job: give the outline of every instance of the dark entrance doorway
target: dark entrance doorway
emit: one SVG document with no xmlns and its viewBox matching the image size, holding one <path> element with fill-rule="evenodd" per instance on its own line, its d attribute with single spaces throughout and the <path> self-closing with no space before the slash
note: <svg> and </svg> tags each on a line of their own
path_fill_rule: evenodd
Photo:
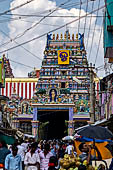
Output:
<svg viewBox="0 0 113 170">
<path fill-rule="evenodd" d="M 39 121 L 43 123 L 46 122 L 47 122 L 47 124 L 45 123 L 46 124 L 45 127 L 41 127 L 44 129 L 40 129 L 39 136 L 40 137 L 41 135 L 43 139 L 60 139 L 68 134 L 68 128 L 66 122 L 66 120 L 69 120 L 69 112 L 67 111 L 39 111 L 38 114 L 39 117 Z M 43 134 L 43 135 L 41 134 L 42 132 Z"/>
</svg>

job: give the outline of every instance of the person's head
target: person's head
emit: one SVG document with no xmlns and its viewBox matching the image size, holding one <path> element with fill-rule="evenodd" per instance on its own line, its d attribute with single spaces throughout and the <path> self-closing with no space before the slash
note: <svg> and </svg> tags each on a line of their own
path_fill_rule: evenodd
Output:
<svg viewBox="0 0 113 170">
<path fill-rule="evenodd" d="M 2 147 L 6 147 L 7 149 L 7 143 L 6 145 L 5 141 L 1 141 L 1 145 Z"/>
<path fill-rule="evenodd" d="M 31 152 L 34 153 L 35 153 L 37 146 L 34 142 L 32 145 L 31 143 Z"/>
<path fill-rule="evenodd" d="M 89 150 L 88 145 L 84 143 L 81 143 L 79 146 L 79 150 L 82 152 L 88 152 Z"/>
<path fill-rule="evenodd" d="M 98 170 L 105 170 L 105 166 L 102 164 L 100 164 L 98 168 Z"/>
<path fill-rule="evenodd" d="M 18 150 L 17 146 L 13 145 L 12 148 L 12 152 L 13 156 L 16 156 L 18 151 Z"/>
<path fill-rule="evenodd" d="M 55 156 L 51 156 L 49 160 L 49 162 L 48 166 L 51 167 L 56 167 L 58 165 L 58 161 L 56 157 Z"/>
<path fill-rule="evenodd" d="M 50 151 L 50 146 L 47 142 L 44 146 L 44 152 L 47 153 Z"/>
<path fill-rule="evenodd" d="M 84 165 L 79 165 L 78 170 L 86 170 L 86 166 Z"/>
</svg>

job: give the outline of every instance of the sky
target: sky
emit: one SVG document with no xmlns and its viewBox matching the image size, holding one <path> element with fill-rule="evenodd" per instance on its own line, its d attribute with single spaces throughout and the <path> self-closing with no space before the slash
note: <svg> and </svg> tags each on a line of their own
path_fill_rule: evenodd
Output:
<svg viewBox="0 0 113 170">
<path fill-rule="evenodd" d="M 4 15 L 0 15 L 0 53 L 1 57 L 4 53 L 9 58 L 13 72 L 15 77 L 26 77 L 30 71 L 34 68 L 40 68 L 42 63 L 43 55 L 46 43 L 46 36 L 36 39 L 36 40 L 8 51 L 6 50 L 32 39 L 50 31 L 63 25 L 78 18 L 79 14 L 82 16 L 92 11 L 92 6 L 94 2 L 94 5 L 93 10 L 97 9 L 103 5 L 104 5 L 104 0 L 97 0 L 93 1 L 89 1 L 87 6 L 87 0 L 62 0 L 64 1 L 58 0 L 33 0 L 32 2 L 21 7 L 11 11 Z M 79 27 L 79 32 L 84 34 L 84 41 L 86 48 L 88 63 L 92 62 L 96 68 L 99 66 L 104 65 L 104 60 L 103 37 L 103 17 L 96 17 L 97 15 L 97 11 L 91 15 L 93 16 L 91 19 L 91 16 L 86 18 L 80 19 L 80 22 L 76 21 L 63 28 L 53 32 L 51 32 L 56 34 L 65 33 L 66 29 L 69 29 L 70 35 L 78 33 L 78 25 Z M 18 6 L 28 1 L 26 0 L 0 0 L 0 13 L 9 10 Z M 56 17 L 46 17 L 39 23 L 38 23 L 43 16 L 47 16 L 51 12 L 51 16 L 58 16 Z M 103 76 L 105 71 L 98 71 L 98 76 Z M 98 13 L 99 16 L 103 16 L 103 8 Z M 80 9 L 80 1 L 82 1 L 81 10 Z M 74 16 L 72 17 L 65 17 L 67 16 Z M 89 25 L 91 30 L 89 32 Z M 65 16 L 63 17 L 57 17 L 59 16 Z M 23 65 L 17 63 L 19 63 L 25 64 Z M 94 63 L 96 59 L 96 64 Z M 22 16 L 27 15 L 29 16 Z M 27 65 L 28 67 L 24 66 Z M 91 27 L 90 25 L 91 21 Z M 100 46 L 99 44 L 100 41 Z"/>
</svg>

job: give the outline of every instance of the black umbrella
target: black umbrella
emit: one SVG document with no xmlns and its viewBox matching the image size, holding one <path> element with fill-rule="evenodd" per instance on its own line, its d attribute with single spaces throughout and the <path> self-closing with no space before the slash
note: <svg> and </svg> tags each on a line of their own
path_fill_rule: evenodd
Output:
<svg viewBox="0 0 113 170">
<path fill-rule="evenodd" d="M 88 125 L 90 126 L 85 127 L 78 131 L 77 130 L 77 134 L 88 138 L 97 139 L 103 139 L 104 140 L 105 139 L 109 139 L 113 137 L 113 135 L 111 131 L 104 127 L 98 126 Z"/>
</svg>

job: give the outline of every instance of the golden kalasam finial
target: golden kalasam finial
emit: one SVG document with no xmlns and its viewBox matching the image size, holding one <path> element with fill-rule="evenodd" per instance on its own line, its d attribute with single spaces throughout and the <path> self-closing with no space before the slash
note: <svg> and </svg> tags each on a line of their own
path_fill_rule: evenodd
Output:
<svg viewBox="0 0 113 170">
<path fill-rule="evenodd" d="M 70 41 L 70 33 L 68 33 L 68 38 Z"/>
<path fill-rule="evenodd" d="M 72 39 L 74 42 L 74 34 L 72 34 Z"/>
<path fill-rule="evenodd" d="M 76 35 L 76 40 L 78 40 L 78 32 Z"/>
<path fill-rule="evenodd" d="M 61 32 L 61 41 L 63 38 L 63 36 Z"/>
<path fill-rule="evenodd" d="M 55 34 L 53 34 L 53 40 L 55 40 Z"/>
<path fill-rule="evenodd" d="M 56 39 L 57 41 L 59 38 L 59 34 L 57 34 Z"/>
<path fill-rule="evenodd" d="M 66 33 L 65 31 L 64 38 L 66 41 Z"/>
</svg>

